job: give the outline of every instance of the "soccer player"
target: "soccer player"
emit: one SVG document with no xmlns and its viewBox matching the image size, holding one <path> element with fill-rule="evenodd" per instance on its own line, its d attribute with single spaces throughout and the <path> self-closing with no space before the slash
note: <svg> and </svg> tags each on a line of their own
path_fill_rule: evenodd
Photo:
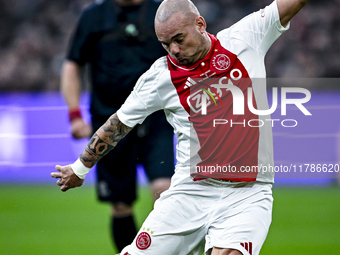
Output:
<svg viewBox="0 0 340 255">
<path fill-rule="evenodd" d="M 139 77 L 149 68 L 151 64 L 165 53 L 154 32 L 154 16 L 160 4 L 152 0 L 107 0 L 96 2 L 84 9 L 71 39 L 66 61 L 64 63 L 61 78 L 61 90 L 69 109 L 71 131 L 74 138 L 91 137 L 94 131 L 104 124 L 107 119 L 118 110 L 130 93 Z M 162 111 L 158 111 L 150 116 L 142 125 L 138 125 L 119 145 L 116 151 L 110 153 L 97 164 L 97 177 L 96 188 L 98 199 L 111 205 L 111 219 L 110 228 L 114 243 L 119 251 L 132 241 L 137 232 L 133 215 L 133 203 L 136 198 L 136 163 L 142 163 L 150 182 L 151 192 L 156 200 L 161 192 L 169 187 L 174 168 L 173 137 L 172 127 L 168 124 Z M 91 115 L 91 126 L 84 122 L 79 109 L 79 102 L 84 65 L 89 66 L 91 93 L 90 111 Z"/>
<path fill-rule="evenodd" d="M 255 109 L 267 109 L 266 89 L 262 81 L 256 78 L 265 78 L 264 58 L 269 48 L 280 35 L 288 29 L 291 19 L 309 0 L 276 0 L 263 9 L 249 15 L 229 28 L 221 31 L 215 36 L 206 32 L 206 24 L 193 3 L 188 0 L 166 0 L 161 3 L 155 18 L 155 28 L 158 39 L 169 54 L 157 60 L 146 73 L 141 76 L 133 91 L 122 106 L 93 136 L 84 151 L 75 163 L 65 166 L 56 166 L 57 172 L 52 172 L 52 177 L 60 178 L 57 182 L 63 191 L 82 185 L 86 174 L 95 163 L 116 146 L 119 141 L 132 130 L 137 123 L 141 123 L 152 112 L 163 109 L 178 138 L 177 151 L 177 163 L 169 190 L 163 192 L 133 242 L 123 250 L 121 254 L 135 254 L 171 255 L 200 254 L 204 251 L 210 255 L 240 255 L 259 254 L 268 232 L 271 221 L 273 172 L 261 171 L 261 166 L 273 166 L 273 156 L 271 123 L 262 120 L 270 116 L 257 115 L 250 111 L 245 103 L 250 98 Z M 248 169 L 257 169 L 257 171 L 244 171 Z"/>
</svg>

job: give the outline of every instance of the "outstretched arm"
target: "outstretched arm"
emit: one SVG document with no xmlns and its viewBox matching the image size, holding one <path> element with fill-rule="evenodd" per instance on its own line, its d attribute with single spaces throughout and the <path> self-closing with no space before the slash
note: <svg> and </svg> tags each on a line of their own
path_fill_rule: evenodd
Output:
<svg viewBox="0 0 340 255">
<path fill-rule="evenodd" d="M 93 135 L 82 154 L 81 153 L 80 159 L 85 166 L 91 168 L 104 156 L 116 146 L 119 141 L 127 135 L 132 128 L 125 125 L 120 121 L 116 113 L 110 117 L 102 127 L 98 129 L 96 133 Z"/>
<path fill-rule="evenodd" d="M 104 156 L 116 146 L 119 141 L 127 135 L 132 128 L 125 125 L 120 121 L 116 113 L 110 117 L 102 127 L 97 130 L 90 140 L 85 149 L 79 158 L 81 164 L 80 168 L 86 168 L 90 169 L 92 167 Z M 57 183 L 61 188 L 62 191 L 67 191 L 68 189 L 77 187 L 81 186 L 84 181 L 85 176 L 81 176 L 77 171 L 79 169 L 72 169 L 76 167 L 75 163 L 74 165 L 61 166 L 57 165 L 56 168 L 59 172 L 54 172 L 50 175 L 55 178 L 60 178 Z"/>
<path fill-rule="evenodd" d="M 279 11 L 280 21 L 282 26 L 286 27 L 291 19 L 297 14 L 304 5 L 306 5 L 309 0 L 277 0 L 278 9 Z"/>
</svg>

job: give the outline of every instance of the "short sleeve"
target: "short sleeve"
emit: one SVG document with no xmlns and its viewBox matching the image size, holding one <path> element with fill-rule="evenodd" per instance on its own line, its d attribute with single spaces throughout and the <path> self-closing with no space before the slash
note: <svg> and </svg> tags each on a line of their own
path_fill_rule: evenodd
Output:
<svg viewBox="0 0 340 255">
<path fill-rule="evenodd" d="M 133 90 L 129 96 L 121 107 L 117 112 L 118 117 L 122 123 L 130 127 L 132 127 L 137 124 L 141 124 L 146 118 L 148 116 L 154 112 L 163 109 L 162 102 L 158 92 L 159 84 L 161 79 L 160 78 L 163 72 L 151 68 L 139 78 Z"/>
<path fill-rule="evenodd" d="M 218 35 L 219 39 L 224 37 L 231 38 L 241 40 L 248 44 L 251 47 L 263 55 L 265 55 L 271 46 L 279 37 L 282 33 L 289 29 L 289 24 L 285 27 L 281 26 L 277 3 L 275 0 L 271 4 L 262 9 L 247 16 L 229 28 L 221 31 Z"/>
</svg>

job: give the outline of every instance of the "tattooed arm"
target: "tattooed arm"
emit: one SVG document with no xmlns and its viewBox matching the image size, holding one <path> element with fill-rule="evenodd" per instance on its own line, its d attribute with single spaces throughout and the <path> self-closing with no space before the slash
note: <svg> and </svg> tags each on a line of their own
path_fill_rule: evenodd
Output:
<svg viewBox="0 0 340 255">
<path fill-rule="evenodd" d="M 97 131 L 92 137 L 80 157 L 81 160 L 84 165 L 90 168 L 94 166 L 99 160 L 116 146 L 119 141 L 127 135 L 132 128 L 125 125 L 120 121 L 116 113 L 110 117 L 102 127 L 97 130 Z"/>
<path fill-rule="evenodd" d="M 90 140 L 85 149 L 79 158 L 83 165 L 89 168 L 93 167 L 98 161 L 116 146 L 119 141 L 127 135 L 132 128 L 125 125 L 120 121 L 116 113 L 110 117 L 102 127 L 97 130 Z M 74 172 L 71 166 L 72 165 L 62 166 L 57 165 L 56 168 L 59 172 L 54 172 L 50 175 L 55 178 L 60 178 L 57 183 L 61 188 L 62 191 L 67 191 L 68 189 L 78 187 L 82 185 L 84 181 L 84 179 L 79 178 Z"/>
</svg>

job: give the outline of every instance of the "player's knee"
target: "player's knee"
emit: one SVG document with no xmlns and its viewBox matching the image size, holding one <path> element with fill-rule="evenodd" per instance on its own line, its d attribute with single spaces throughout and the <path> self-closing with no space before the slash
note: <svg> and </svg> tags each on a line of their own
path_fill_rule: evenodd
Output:
<svg viewBox="0 0 340 255">
<path fill-rule="evenodd" d="M 114 203 L 112 206 L 112 214 L 116 217 L 125 217 L 133 214 L 133 209 L 132 205 L 129 205 L 122 202 L 117 202 L 119 203 Z"/>
<path fill-rule="evenodd" d="M 212 251 L 211 255 L 241 255 L 243 254 L 239 251 L 234 249 L 224 248 L 220 248 L 214 247 Z"/>
<path fill-rule="evenodd" d="M 153 195 L 155 201 L 156 200 L 157 200 L 162 192 L 168 189 L 170 186 L 171 179 L 169 178 L 160 178 L 153 180 L 150 185 L 151 187 L 151 191 Z"/>
</svg>

